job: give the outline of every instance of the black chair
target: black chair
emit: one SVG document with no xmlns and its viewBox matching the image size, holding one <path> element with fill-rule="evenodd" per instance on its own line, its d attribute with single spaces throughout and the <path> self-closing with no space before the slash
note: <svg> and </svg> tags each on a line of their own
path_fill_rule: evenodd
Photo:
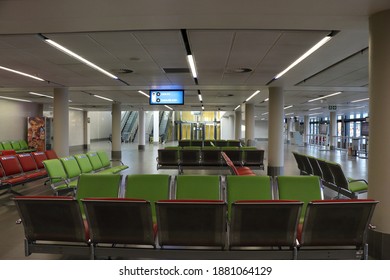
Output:
<svg viewBox="0 0 390 280">
<path fill-rule="evenodd" d="M 242 150 L 242 154 L 243 164 L 245 166 L 257 167 L 262 170 L 264 170 L 264 150 L 254 150 L 251 149 L 247 150 Z"/>
<path fill-rule="evenodd" d="M 303 225 L 301 234 L 298 235 L 300 244 L 298 252 L 298 259 L 368 259 L 367 233 L 370 221 L 376 205 L 379 201 L 371 200 L 320 200 L 318 201 L 313 201 L 308 204 Z"/>
<path fill-rule="evenodd" d="M 312 168 L 313 174 L 311 175 L 315 175 L 320 177 L 321 179 L 323 176 L 322 171 L 316 158 L 311 156 L 307 156 L 307 160 L 308 159 L 310 164 Z"/>
<path fill-rule="evenodd" d="M 78 202 L 71 197 L 53 196 L 23 196 L 21 197 L 15 197 L 14 200 L 24 228 L 25 236 L 25 255 L 28 256 L 33 253 L 73 254 L 90 255 L 90 248 L 87 234 Z"/>
<path fill-rule="evenodd" d="M 277 251 L 281 254 L 280 258 L 296 259 L 296 247 L 297 249 L 296 236 L 300 214 L 303 202 L 298 201 L 268 200 L 251 200 L 247 201 L 237 201 L 232 204 L 232 211 L 230 228 L 229 233 L 229 248 L 235 250 L 254 250 Z"/>
</svg>

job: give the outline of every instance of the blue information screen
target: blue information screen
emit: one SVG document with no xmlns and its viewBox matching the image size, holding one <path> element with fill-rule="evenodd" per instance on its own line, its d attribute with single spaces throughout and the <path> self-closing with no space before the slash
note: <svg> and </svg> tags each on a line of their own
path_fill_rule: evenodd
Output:
<svg viewBox="0 0 390 280">
<path fill-rule="evenodd" d="M 150 100 L 149 98 L 150 105 L 183 105 L 184 103 L 184 91 L 182 90 L 150 90 Z"/>
</svg>

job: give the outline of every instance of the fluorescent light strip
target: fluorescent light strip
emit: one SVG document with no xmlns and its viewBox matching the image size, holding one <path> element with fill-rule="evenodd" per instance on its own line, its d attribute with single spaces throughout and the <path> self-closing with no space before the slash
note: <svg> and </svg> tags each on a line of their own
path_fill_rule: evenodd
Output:
<svg viewBox="0 0 390 280">
<path fill-rule="evenodd" d="M 32 103 L 32 101 L 23 99 L 15 98 L 10 97 L 0 96 L 1 99 L 11 100 L 14 101 L 18 101 Z"/>
<path fill-rule="evenodd" d="M 138 92 L 145 96 L 145 97 L 149 98 L 149 95 L 144 92 L 140 90 Z"/>
<path fill-rule="evenodd" d="M 366 98 L 362 99 L 351 101 L 351 103 L 353 103 L 365 101 L 369 100 L 371 98 Z"/>
<path fill-rule="evenodd" d="M 119 79 L 118 77 L 112 74 L 93 63 L 84 58 L 70 50 L 61 45 L 50 39 L 45 39 L 45 43 L 46 42 L 52 46 L 63 52 L 68 55 L 78 60 L 92 68 L 114 79 Z"/>
<path fill-rule="evenodd" d="M 96 95 L 92 95 L 95 97 L 108 101 L 113 102 L 113 100 L 102 96 Z"/>
<path fill-rule="evenodd" d="M 323 99 L 329 97 L 341 94 L 343 92 L 337 92 L 321 97 L 309 100 L 308 102 L 311 102 Z"/>
<path fill-rule="evenodd" d="M 288 109 L 293 107 L 293 105 L 288 106 L 284 107 L 284 110 Z"/>
<path fill-rule="evenodd" d="M 235 107 L 234 110 L 235 111 L 241 107 L 241 105 L 239 105 Z"/>
<path fill-rule="evenodd" d="M 199 101 L 202 102 L 203 101 L 202 98 L 201 94 L 198 94 Z"/>
<path fill-rule="evenodd" d="M 267 98 L 263 101 L 265 102 L 269 101 L 269 98 Z"/>
<path fill-rule="evenodd" d="M 285 114 L 287 116 L 288 115 L 292 115 L 296 113 L 293 112 Z"/>
<path fill-rule="evenodd" d="M 255 92 L 249 97 L 245 100 L 247 102 L 259 93 L 260 93 L 260 90 L 258 90 Z"/>
<path fill-rule="evenodd" d="M 205 110 L 204 106 L 202 106 L 202 110 Z"/>
<path fill-rule="evenodd" d="M 318 112 L 320 113 L 314 113 L 308 115 L 310 116 L 323 114 L 323 112 Z"/>
<path fill-rule="evenodd" d="M 81 111 L 84 111 L 84 109 L 73 107 L 69 107 L 69 109 Z"/>
<path fill-rule="evenodd" d="M 17 74 L 28 77 L 34 79 L 41 81 L 45 81 L 44 80 L 38 77 L 22 72 L 12 69 L 6 67 L 0 66 L 0 69 L 11 72 Z"/>
<path fill-rule="evenodd" d="M 317 108 L 312 108 L 307 111 L 312 111 L 322 109 L 322 107 L 315 107 Z"/>
<path fill-rule="evenodd" d="M 294 67 L 306 58 L 317 50 L 326 43 L 332 38 L 331 36 L 327 36 L 322 39 L 315 45 L 300 57 L 285 69 L 274 77 L 274 79 L 278 79 Z"/>
<path fill-rule="evenodd" d="M 172 110 L 174 109 L 168 106 L 169 105 L 164 105 L 165 107 L 171 110 Z"/>
<path fill-rule="evenodd" d="M 194 59 L 192 55 L 187 55 L 187 59 L 190 66 L 193 78 L 197 78 L 197 72 Z"/>
<path fill-rule="evenodd" d="M 50 98 L 52 99 L 55 97 L 47 95 L 33 92 L 29 92 L 29 94 L 37 96 Z"/>
<path fill-rule="evenodd" d="M 268 112 L 264 112 L 266 113 L 262 113 L 261 115 L 268 115 L 270 113 Z"/>
</svg>

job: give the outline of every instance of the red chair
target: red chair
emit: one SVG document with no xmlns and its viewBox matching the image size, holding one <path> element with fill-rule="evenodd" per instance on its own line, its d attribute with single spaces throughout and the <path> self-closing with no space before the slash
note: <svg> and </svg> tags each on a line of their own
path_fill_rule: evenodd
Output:
<svg viewBox="0 0 390 280">
<path fill-rule="evenodd" d="M 47 159 L 57 159 L 59 158 L 55 151 L 53 150 L 46 150 L 45 152 Z"/>
<path fill-rule="evenodd" d="M 32 155 L 35 161 L 38 168 L 39 169 L 43 169 L 45 168 L 43 164 L 43 161 L 48 159 L 45 153 L 46 152 L 33 152 Z"/>
<path fill-rule="evenodd" d="M 16 155 L 16 151 L 14 150 L 4 150 L 1 152 L 3 156 L 12 155 Z"/>
<path fill-rule="evenodd" d="M 39 170 L 35 161 L 31 153 L 25 153 L 23 154 L 18 154 L 17 157 L 24 173 L 25 173 L 25 176 L 32 180 L 35 179 L 42 178 L 47 176 L 47 173 L 45 169 L 43 169 Z"/>
</svg>

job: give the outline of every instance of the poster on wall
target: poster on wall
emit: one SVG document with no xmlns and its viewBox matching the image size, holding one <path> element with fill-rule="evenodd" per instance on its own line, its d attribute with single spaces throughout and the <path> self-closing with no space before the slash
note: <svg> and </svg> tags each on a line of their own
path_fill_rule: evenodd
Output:
<svg viewBox="0 0 390 280">
<path fill-rule="evenodd" d="M 46 137 L 45 121 L 45 117 L 28 117 L 28 136 L 27 134 L 28 143 L 29 147 L 33 147 L 34 148 L 38 151 L 45 151 L 46 145 L 45 141 Z"/>
</svg>

